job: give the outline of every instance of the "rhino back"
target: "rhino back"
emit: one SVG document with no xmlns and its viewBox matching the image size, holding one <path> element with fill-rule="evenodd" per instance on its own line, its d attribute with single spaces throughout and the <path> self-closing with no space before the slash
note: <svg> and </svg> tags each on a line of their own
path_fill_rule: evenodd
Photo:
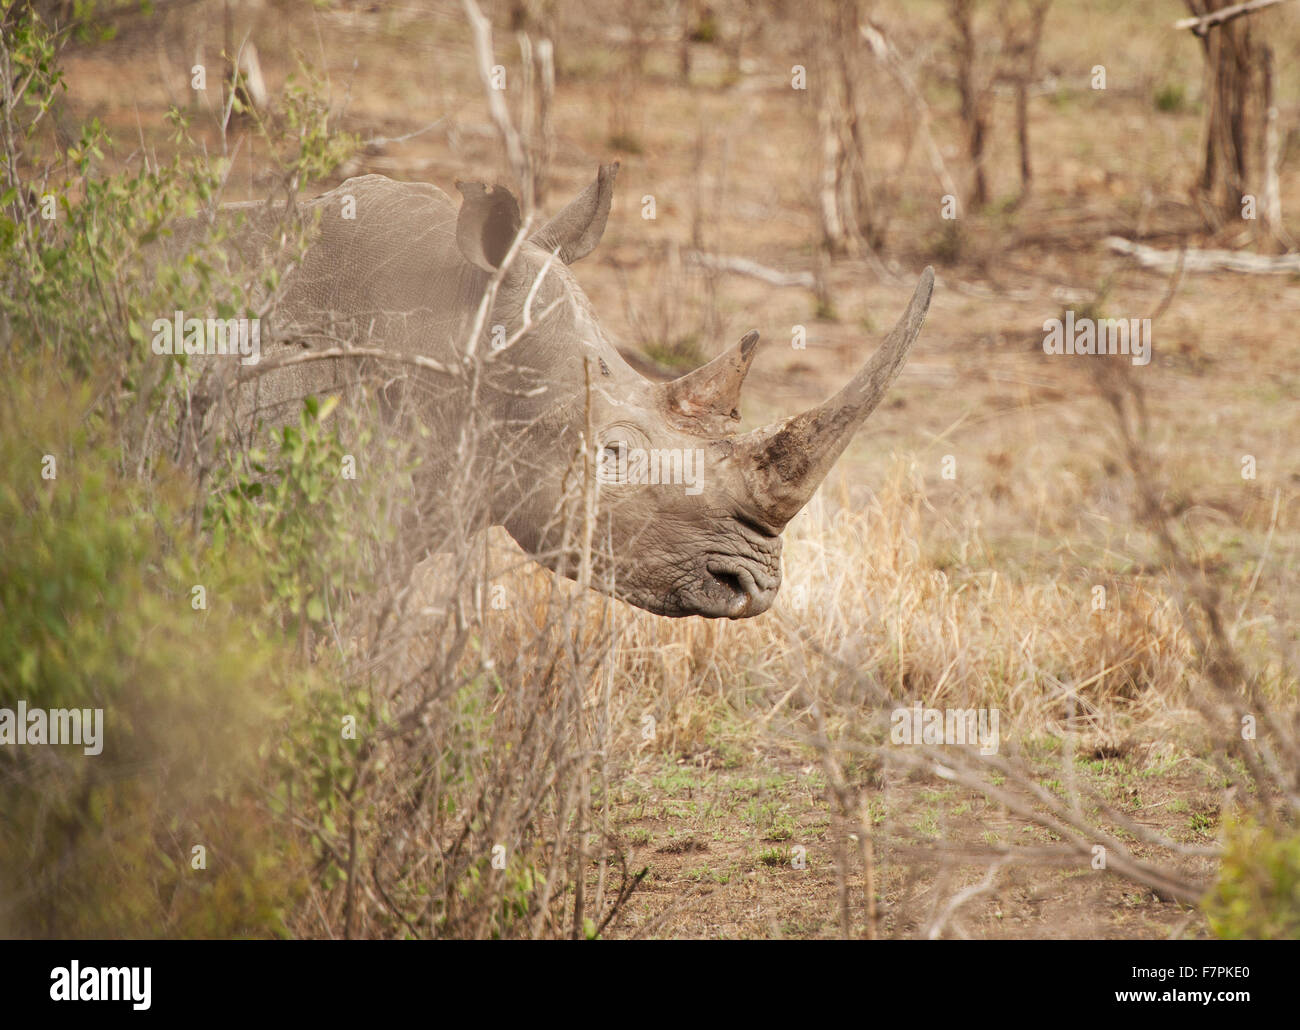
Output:
<svg viewBox="0 0 1300 1030">
<path fill-rule="evenodd" d="M 480 298 L 485 276 L 461 259 L 455 242 L 456 208 L 443 191 L 430 184 L 397 182 L 376 174 L 349 179 L 333 190 L 302 205 L 306 215 L 318 221 L 302 261 L 287 274 L 282 299 L 276 306 L 263 356 L 270 359 L 304 347 L 376 347 L 399 354 L 424 356 L 452 365 Z M 274 425 L 293 418 L 304 396 L 337 391 L 355 382 L 362 363 L 351 359 L 305 363 L 266 372 L 243 400 L 241 411 L 246 417 L 254 411 Z M 264 255 L 275 220 L 263 205 L 231 205 L 229 211 L 245 215 L 246 227 L 239 240 L 247 261 Z"/>
<path fill-rule="evenodd" d="M 305 205 L 320 214 L 319 233 L 290 281 L 284 313 L 310 322 L 325 317 L 354 330 L 349 341 L 356 345 L 374 344 L 403 353 L 419 353 L 443 361 L 451 360 L 482 292 L 484 275 L 466 264 L 455 245 L 456 208 L 441 190 L 430 184 L 396 182 L 375 174 L 351 179 Z"/>
</svg>

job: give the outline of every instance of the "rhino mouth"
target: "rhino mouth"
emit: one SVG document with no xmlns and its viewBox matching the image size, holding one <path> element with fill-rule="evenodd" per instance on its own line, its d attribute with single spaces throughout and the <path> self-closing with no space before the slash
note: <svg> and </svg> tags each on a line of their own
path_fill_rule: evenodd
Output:
<svg viewBox="0 0 1300 1030">
<path fill-rule="evenodd" d="M 736 558 L 719 557 L 708 560 L 705 564 L 706 576 L 697 596 L 690 599 L 693 613 L 704 617 L 737 619 L 753 617 L 767 611 L 776 596 L 780 578 Z"/>
</svg>

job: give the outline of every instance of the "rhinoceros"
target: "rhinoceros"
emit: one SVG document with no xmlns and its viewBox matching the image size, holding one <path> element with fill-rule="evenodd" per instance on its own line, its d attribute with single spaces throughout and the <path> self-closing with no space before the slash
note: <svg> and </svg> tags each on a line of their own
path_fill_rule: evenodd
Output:
<svg viewBox="0 0 1300 1030">
<path fill-rule="evenodd" d="M 535 560 L 575 578 L 578 561 L 565 549 L 561 511 L 572 485 L 573 458 L 590 438 L 598 449 L 600 561 L 591 585 L 660 616 L 740 619 L 757 616 L 770 608 L 781 584 L 781 531 L 805 504 L 901 370 L 923 323 L 933 289 L 933 271 L 925 268 L 905 313 L 879 349 L 838 393 L 816 408 L 750 432 L 738 433 L 740 389 L 756 353 L 758 334 L 752 331 L 707 364 L 670 382 L 650 381 L 623 359 L 569 267 L 594 250 L 605 229 L 618 165 L 610 164 L 558 214 L 520 242 L 520 207 L 508 188 L 459 181 L 460 207 L 434 185 L 395 181 L 377 174 L 353 178 L 305 204 L 319 211 L 319 231 L 288 279 L 281 309 L 294 324 L 328 324 L 334 344 L 375 347 L 457 373 L 420 372 L 419 418 L 431 430 L 429 452 L 444 462 L 464 441 L 464 408 L 472 405 L 493 459 L 475 473 L 488 487 L 479 522 L 502 526 Z M 341 360 L 270 369 L 258 385 L 263 403 L 329 390 L 340 378 Z M 491 283 L 496 295 L 474 341 L 475 316 Z M 485 373 L 470 375 L 475 360 Z"/>
</svg>

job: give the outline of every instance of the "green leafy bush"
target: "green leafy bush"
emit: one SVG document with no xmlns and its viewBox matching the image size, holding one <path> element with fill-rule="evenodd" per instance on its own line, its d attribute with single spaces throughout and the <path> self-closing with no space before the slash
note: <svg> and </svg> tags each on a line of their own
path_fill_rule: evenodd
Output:
<svg viewBox="0 0 1300 1030">
<path fill-rule="evenodd" d="M 1227 820 L 1224 833 L 1224 854 L 1217 881 L 1207 896 L 1204 905 L 1213 933 L 1222 939 L 1300 939 L 1300 832 L 1284 833 L 1251 821 Z"/>
<path fill-rule="evenodd" d="M 417 421 L 386 430 L 364 405 L 308 397 L 297 420 L 277 427 L 222 423 L 232 377 L 202 359 L 153 355 L 148 327 L 174 310 L 268 317 L 312 228 L 284 203 L 280 250 L 245 261 L 238 219 L 215 216 L 227 167 L 192 143 L 184 116 L 171 112 L 172 154 L 146 164 L 118 162 L 111 138 L 93 121 L 70 144 L 49 124 L 61 90 L 57 42 L 28 7 L 0 0 L 0 74 L 21 93 L 0 120 L 0 529 L 0 707 L 103 710 L 103 752 L 65 745 L 0 747 L 0 936 L 507 936 L 595 934 L 632 890 L 572 902 L 591 859 L 592 764 L 604 743 L 582 739 L 588 691 L 609 637 L 546 601 L 523 611 L 494 671 L 476 589 L 483 586 L 482 551 L 462 546 L 435 603 L 420 597 L 413 579 L 427 542 L 400 539 L 397 512 L 410 512 L 422 435 Z M 336 130 L 311 74 L 290 83 L 275 112 L 249 112 L 285 198 L 334 168 L 356 143 Z M 470 482 L 428 485 L 475 495 L 473 460 L 450 469 Z"/>
<path fill-rule="evenodd" d="M 186 484 L 175 475 L 159 475 L 146 485 L 119 474 L 116 447 L 98 432 L 92 390 L 28 368 L 0 395 L 0 525 L 5 526 L 5 546 L 0 549 L 0 708 L 102 709 L 102 753 L 89 755 L 73 744 L 0 748 L 0 807 L 6 822 L 0 837 L 0 881 L 8 887 L 0 906 L 0 934 L 49 936 L 264 935 L 282 930 L 282 908 L 295 892 L 291 847 L 275 839 L 273 820 L 257 811 L 256 777 L 272 756 L 294 692 L 289 649 L 266 627 L 263 596 L 246 557 L 233 547 L 214 563 L 209 546 L 188 528 Z"/>
</svg>

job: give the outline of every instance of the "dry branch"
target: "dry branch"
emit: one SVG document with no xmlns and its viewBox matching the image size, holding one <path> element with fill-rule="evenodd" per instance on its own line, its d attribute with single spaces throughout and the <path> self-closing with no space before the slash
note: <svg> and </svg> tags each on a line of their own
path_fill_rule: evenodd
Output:
<svg viewBox="0 0 1300 1030">
<path fill-rule="evenodd" d="M 1239 17 L 1288 1 L 1289 0 L 1248 0 L 1250 1 L 1221 9 L 1202 16 L 1180 19 L 1173 24 L 1176 29 L 1189 29 L 1198 36 L 1204 36 L 1209 29 Z"/>
<path fill-rule="evenodd" d="M 380 147 L 391 144 L 406 142 L 438 127 L 446 121 L 446 116 L 442 116 L 416 130 L 396 137 L 390 137 L 374 136 L 362 141 L 365 147 Z"/>
<path fill-rule="evenodd" d="M 520 185 L 522 195 L 521 203 L 525 216 L 532 211 L 535 201 L 532 167 L 519 134 L 512 124 L 503 90 L 496 89 L 493 83 L 494 62 L 491 25 L 474 0 L 463 0 L 466 15 L 471 25 L 477 66 L 487 100 L 491 118 L 501 137 L 511 167 Z"/>
<path fill-rule="evenodd" d="M 788 273 L 777 270 L 742 257 L 708 254 L 698 251 L 690 251 L 687 256 L 690 262 L 711 270 L 730 272 L 751 277 L 776 287 L 786 287 L 797 286 L 812 289 L 815 285 L 815 279 L 811 273 L 803 272 Z"/>
<path fill-rule="evenodd" d="M 990 865 L 983 880 L 978 884 L 966 888 L 960 891 L 949 900 L 942 913 L 933 921 L 926 934 L 927 939 L 936 940 L 940 938 L 950 919 L 962 905 L 976 897 L 989 891 L 993 888 L 997 874 L 1011 859 L 1011 855 L 1003 855 Z"/>
<path fill-rule="evenodd" d="M 905 66 L 897 50 L 878 25 L 869 22 L 858 29 L 875 56 L 894 77 L 908 98 L 917 115 L 917 122 L 932 169 L 945 195 L 959 196 L 956 185 L 949 173 L 931 130 L 932 121 L 928 105 Z"/>
<path fill-rule="evenodd" d="M 282 368 L 317 361 L 344 358 L 371 358 L 408 364 L 451 377 L 463 378 L 463 371 L 443 364 L 422 355 L 404 354 L 379 348 L 345 346 L 316 350 L 306 350 L 288 355 L 266 359 L 255 364 L 241 367 L 237 381 L 243 382 Z"/>
<path fill-rule="evenodd" d="M 1172 273 L 1177 269 L 1181 257 L 1186 272 L 1230 271 L 1251 274 L 1293 274 L 1300 271 L 1300 253 L 1271 256 L 1227 250 L 1210 250 L 1188 249 L 1184 251 L 1161 250 L 1111 235 L 1103 241 L 1110 250 L 1135 258 L 1141 266 L 1163 273 Z"/>
</svg>

